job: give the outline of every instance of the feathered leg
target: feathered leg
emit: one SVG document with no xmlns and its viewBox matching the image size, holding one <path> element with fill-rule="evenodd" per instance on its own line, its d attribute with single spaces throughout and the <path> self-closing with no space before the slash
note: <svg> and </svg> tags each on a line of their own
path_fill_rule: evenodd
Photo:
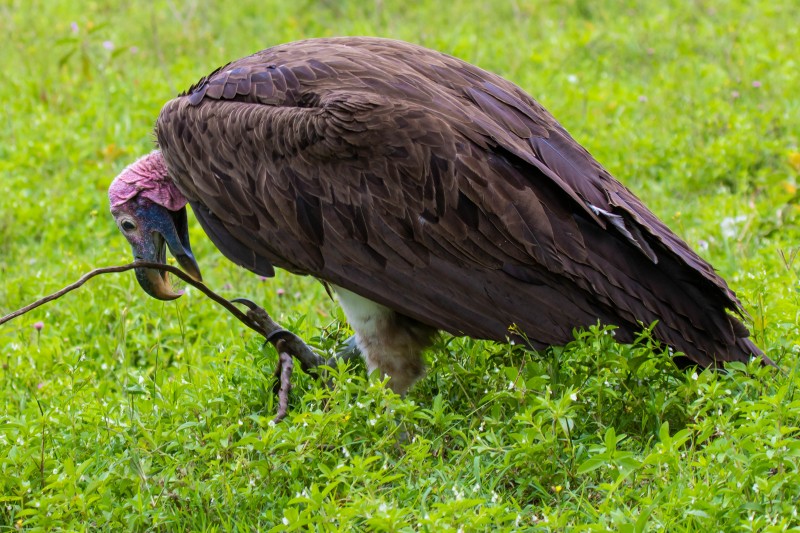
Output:
<svg viewBox="0 0 800 533">
<path fill-rule="evenodd" d="M 431 343 L 436 333 L 436 329 L 400 314 L 386 307 L 339 287 L 334 287 L 343 310 L 356 334 L 356 343 L 366 362 L 369 374 L 376 370 L 383 376 L 390 376 L 389 387 L 399 394 L 404 394 L 416 380 L 424 375 L 424 365 L 421 354 Z"/>
</svg>

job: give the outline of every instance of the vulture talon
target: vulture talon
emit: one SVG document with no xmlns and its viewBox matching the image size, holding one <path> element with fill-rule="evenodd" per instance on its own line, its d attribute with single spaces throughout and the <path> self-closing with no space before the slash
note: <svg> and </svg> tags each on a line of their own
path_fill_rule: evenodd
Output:
<svg viewBox="0 0 800 533">
<path fill-rule="evenodd" d="M 280 329 L 272 332 L 266 337 L 267 341 L 272 343 L 278 341 L 279 337 L 283 337 L 287 335 L 295 335 L 288 330 L 284 329 Z"/>
<path fill-rule="evenodd" d="M 286 349 L 285 342 L 280 340 L 276 342 L 276 347 L 279 351 L 278 363 L 275 372 L 276 382 L 273 388 L 273 393 L 278 396 L 278 409 L 276 415 L 273 420 L 274 423 L 278 423 L 286 417 L 288 410 L 289 393 L 291 389 L 291 377 L 293 370 L 293 359 L 291 355 L 284 350 Z"/>
<path fill-rule="evenodd" d="M 273 345 L 278 353 L 278 359 L 274 373 L 276 380 L 272 392 L 278 396 L 279 404 L 278 412 L 272 421 L 276 423 L 282 420 L 287 415 L 289 394 L 291 387 L 291 376 L 293 372 L 293 356 L 299 357 L 303 370 L 309 372 L 322 362 L 322 358 L 316 355 L 300 337 L 290 331 L 279 326 L 262 307 L 245 298 L 235 298 L 230 301 L 248 307 L 247 317 L 259 326 L 265 339 L 264 346 L 268 343 Z"/>
<path fill-rule="evenodd" d="M 250 309 L 250 310 L 263 309 L 259 306 L 250 300 L 245 298 L 235 298 L 230 300 L 233 303 L 244 305 Z"/>
</svg>

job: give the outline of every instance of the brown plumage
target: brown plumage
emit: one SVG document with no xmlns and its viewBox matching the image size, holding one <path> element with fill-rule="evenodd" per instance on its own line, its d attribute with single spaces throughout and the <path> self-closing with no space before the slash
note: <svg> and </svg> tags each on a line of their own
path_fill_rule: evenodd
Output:
<svg viewBox="0 0 800 533">
<path fill-rule="evenodd" d="M 619 326 L 617 339 L 630 342 L 643 325 L 658 321 L 654 335 L 703 367 L 722 361 L 745 361 L 761 352 L 747 337 L 740 303 L 722 278 L 583 149 L 540 104 L 511 82 L 455 58 L 411 44 L 375 38 L 312 39 L 273 47 L 222 67 L 164 106 L 156 124 L 158 143 L 171 176 L 213 242 L 230 260 L 260 275 L 272 275 L 274 266 L 321 279 L 389 309 L 376 335 L 390 330 L 411 332 L 405 341 L 416 355 L 400 357 L 418 366 L 398 389 L 404 390 L 421 371 L 419 352 L 436 329 L 483 339 L 505 340 L 514 324 L 536 348 L 571 341 L 573 328 L 603 323 Z M 379 357 L 373 354 L 371 366 L 393 375 Z M 342 299 L 348 316 L 359 311 Z"/>
</svg>

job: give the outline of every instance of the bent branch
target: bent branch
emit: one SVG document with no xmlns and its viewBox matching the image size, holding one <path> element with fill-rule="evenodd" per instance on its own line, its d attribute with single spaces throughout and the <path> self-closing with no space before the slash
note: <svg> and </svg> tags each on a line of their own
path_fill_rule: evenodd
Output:
<svg viewBox="0 0 800 533">
<path fill-rule="evenodd" d="M 246 299 L 237 299 L 230 301 L 215 292 L 202 283 L 195 280 L 175 266 L 143 261 L 135 261 L 124 265 L 97 268 L 85 274 L 76 281 L 55 292 L 0 318 L 0 325 L 20 316 L 46 303 L 53 301 L 78 288 L 94 277 L 102 274 L 123 272 L 137 268 L 150 268 L 166 271 L 194 287 L 227 310 L 245 325 L 262 336 L 275 347 L 279 355 L 279 360 L 277 369 L 279 408 L 274 421 L 278 422 L 286 416 L 288 408 L 288 396 L 290 385 L 290 379 L 293 367 L 291 356 L 297 357 L 301 362 L 302 368 L 307 371 L 325 363 L 324 359 L 318 355 L 299 337 L 278 325 L 263 308 Z M 250 309 L 245 314 L 233 304 L 240 303 L 245 305 Z"/>
</svg>

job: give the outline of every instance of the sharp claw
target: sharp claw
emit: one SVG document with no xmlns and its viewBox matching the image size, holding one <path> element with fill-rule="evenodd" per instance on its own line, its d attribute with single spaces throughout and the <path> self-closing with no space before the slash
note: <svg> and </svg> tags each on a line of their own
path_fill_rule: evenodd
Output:
<svg viewBox="0 0 800 533">
<path fill-rule="evenodd" d="M 285 329 L 277 329 L 269 334 L 266 338 L 267 343 L 268 342 L 273 342 L 273 339 L 280 336 L 285 334 L 294 335 L 289 331 Z"/>
<path fill-rule="evenodd" d="M 250 309 L 253 310 L 258 309 L 261 307 L 256 304 L 250 300 L 245 298 L 236 298 L 229 301 L 240 304 L 244 305 Z"/>
<path fill-rule="evenodd" d="M 282 328 L 277 328 L 279 329 L 275 329 L 265 336 L 265 345 L 268 341 L 270 343 L 274 342 L 276 338 L 286 334 L 293 335 L 290 331 Z M 250 300 L 245 298 L 236 298 L 229 301 L 243 305 L 247 307 L 252 311 L 260 310 L 261 311 L 265 311 L 261 307 Z"/>
</svg>

